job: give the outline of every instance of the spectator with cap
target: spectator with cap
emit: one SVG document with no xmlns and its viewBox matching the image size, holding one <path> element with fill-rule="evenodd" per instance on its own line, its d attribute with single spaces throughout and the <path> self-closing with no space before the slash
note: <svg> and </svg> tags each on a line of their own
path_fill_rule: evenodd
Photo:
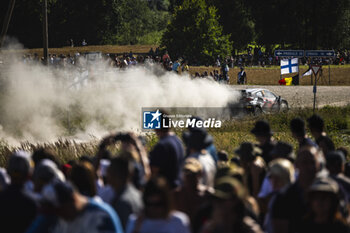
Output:
<svg viewBox="0 0 350 233">
<path fill-rule="evenodd" d="M 213 211 L 211 219 L 207 222 L 203 228 L 202 233 L 216 233 L 218 232 L 227 233 L 231 232 L 246 233 L 250 232 L 253 233 L 263 232 L 259 225 L 251 218 L 246 214 L 245 205 L 244 199 L 246 194 L 243 187 L 241 183 L 234 178 L 230 177 L 224 177 L 219 179 L 215 183 L 215 190 L 213 196 Z"/>
<path fill-rule="evenodd" d="M 316 146 L 317 148 L 317 144 L 307 137 L 305 128 L 305 124 L 304 120 L 298 117 L 293 119 L 292 119 L 290 123 L 290 129 L 292 133 L 293 138 L 294 138 L 298 141 L 299 149 L 305 146 Z"/>
<path fill-rule="evenodd" d="M 5 231 L 9 230 L 14 233 L 20 232 L 24 232 L 34 219 L 37 213 L 37 204 L 33 197 L 27 193 L 24 189 L 24 185 L 30 177 L 32 173 L 32 166 L 33 162 L 31 160 L 30 154 L 24 151 L 17 151 L 10 156 L 7 168 L 7 171 L 11 179 L 11 184 L 3 190 L 0 194 L 0 227 L 1 231 L 5 230 Z"/>
<path fill-rule="evenodd" d="M 266 165 L 265 161 L 261 158 L 262 150 L 253 144 L 249 142 L 245 142 L 240 145 L 240 147 L 234 151 L 239 155 L 242 167 L 243 167 L 245 172 L 244 175 L 244 179 L 250 194 L 254 197 L 257 197 L 259 191 L 261 187 L 261 185 L 266 173 Z"/>
<path fill-rule="evenodd" d="M 206 196 L 207 188 L 200 183 L 203 171 L 201 163 L 197 159 L 193 158 L 189 158 L 185 160 L 182 172 L 183 180 L 183 184 L 181 188 L 175 192 L 175 205 L 176 209 L 183 212 L 187 214 L 192 222 L 193 222 L 200 207 L 204 202 L 206 200 Z"/>
<path fill-rule="evenodd" d="M 202 166 L 203 170 L 203 176 L 202 183 L 209 188 L 214 186 L 214 181 L 216 170 L 216 164 L 214 160 L 211 155 L 207 152 L 206 148 L 213 143 L 213 138 L 207 132 L 204 128 L 194 128 L 189 131 L 184 133 L 183 136 L 186 146 L 188 153 L 188 158 L 194 158 L 198 159 Z"/>
<path fill-rule="evenodd" d="M 152 179 L 146 184 L 145 189 L 143 195 L 144 209 L 142 213 L 138 215 L 132 214 L 129 219 L 126 230 L 126 233 L 147 233 L 149 232 L 156 233 L 173 232 L 190 233 L 190 222 L 188 216 L 182 212 L 174 210 L 173 204 L 173 199 L 171 194 L 171 190 L 167 184 L 166 179 L 161 177 L 157 177 Z"/>
<path fill-rule="evenodd" d="M 298 232 L 302 227 L 302 219 L 307 210 L 306 195 L 308 190 L 314 181 L 318 172 L 319 172 L 321 168 L 320 157 L 323 156 L 321 151 L 314 147 L 304 147 L 298 154 L 295 165 L 299 173 L 296 182 L 288 186 L 278 193 L 273 203 L 269 214 L 271 215 L 272 231 L 281 233 L 290 232 Z"/>
<path fill-rule="evenodd" d="M 307 195 L 310 208 L 307 213 L 302 223 L 302 227 L 300 231 L 302 233 L 316 232 L 321 233 L 335 232 L 340 233 L 346 233 L 350 231 L 349 225 L 345 223 L 347 222 L 341 216 L 339 209 L 339 199 L 338 195 L 339 187 L 335 181 L 326 177 L 316 179 L 308 191 Z"/>
<path fill-rule="evenodd" d="M 258 121 L 257 121 L 254 127 L 251 131 L 251 132 L 255 137 L 259 144 L 257 145 L 261 148 L 262 152 L 262 157 L 265 161 L 267 165 L 270 162 L 272 158 L 271 159 L 270 153 L 274 147 L 276 143 L 272 140 L 273 133 L 270 128 L 270 126 L 268 122 L 264 120 L 260 120 Z"/>
<path fill-rule="evenodd" d="M 324 154 L 326 154 L 331 151 L 335 151 L 335 146 L 333 142 L 330 137 L 329 138 L 324 130 L 324 121 L 319 115 L 315 114 L 309 118 L 307 119 L 308 123 L 308 126 L 313 137 L 314 137 L 317 144 L 322 150 Z"/>
<path fill-rule="evenodd" d="M 162 176 L 166 178 L 169 185 L 173 188 L 180 186 L 181 182 L 181 174 L 180 174 L 183 163 L 184 157 L 184 149 L 182 143 L 178 137 L 168 128 L 163 127 L 160 129 L 156 129 L 155 132 L 159 139 L 159 140 L 149 154 L 152 177 L 158 176 Z M 168 118 L 163 118 L 164 121 L 168 121 Z M 166 114 L 165 111 L 160 111 L 164 114 L 162 115 Z"/>
<path fill-rule="evenodd" d="M 142 195 L 140 191 L 136 189 L 132 182 L 133 170 L 132 162 L 130 160 L 130 155 L 124 155 L 128 152 L 121 152 L 124 154 L 120 154 L 116 157 L 111 160 L 111 164 L 108 169 L 107 175 L 108 179 L 108 183 L 111 185 L 114 190 L 115 195 L 112 200 L 111 204 L 119 216 L 124 230 L 125 230 L 128 219 L 131 214 L 139 214 L 143 208 L 142 199 Z"/>
</svg>

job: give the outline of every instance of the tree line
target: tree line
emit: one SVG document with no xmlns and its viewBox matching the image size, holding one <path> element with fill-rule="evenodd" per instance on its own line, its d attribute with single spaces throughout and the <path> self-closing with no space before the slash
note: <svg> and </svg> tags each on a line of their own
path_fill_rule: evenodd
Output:
<svg viewBox="0 0 350 233">
<path fill-rule="evenodd" d="M 190 60 L 199 60 L 204 61 L 217 56 L 224 56 L 246 50 L 248 45 L 253 44 L 266 47 L 266 51 L 271 52 L 278 44 L 281 48 L 300 49 L 340 49 L 349 48 L 350 42 L 350 0 L 311 0 L 307 1 L 301 0 L 185 0 L 69 0 L 49 0 L 49 47 L 57 47 L 67 45 L 70 39 L 78 43 L 84 39 L 90 44 L 158 44 L 167 48 L 170 54 L 186 56 Z M 8 35 L 16 38 L 27 47 L 42 47 L 42 28 L 41 23 L 42 15 L 41 0 L 17 0 L 9 29 Z M 9 0 L 0 2 L 0 14 L 4 16 Z M 1 16 L 1 25 L 4 20 Z"/>
</svg>

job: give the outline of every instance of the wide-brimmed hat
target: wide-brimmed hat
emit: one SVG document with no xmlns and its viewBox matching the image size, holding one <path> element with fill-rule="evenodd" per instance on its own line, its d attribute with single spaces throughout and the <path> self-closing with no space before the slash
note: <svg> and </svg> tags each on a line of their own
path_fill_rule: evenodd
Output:
<svg viewBox="0 0 350 233">
<path fill-rule="evenodd" d="M 257 121 L 254 127 L 251 131 L 252 134 L 259 136 L 272 136 L 273 134 L 273 133 L 270 128 L 270 126 L 268 122 L 264 120 L 260 120 L 258 121 Z"/>
<path fill-rule="evenodd" d="M 255 156 L 259 156 L 262 154 L 262 150 L 260 148 L 249 142 L 243 142 L 238 149 L 237 148 L 234 152 L 239 155 L 242 161 L 252 161 L 257 157 Z"/>
<path fill-rule="evenodd" d="M 191 130 L 183 133 L 183 139 L 185 143 L 188 148 L 192 148 L 198 150 L 204 149 L 211 145 L 213 142 L 214 141 L 212 136 L 208 134 L 206 130 L 203 128 L 192 128 Z"/>
</svg>

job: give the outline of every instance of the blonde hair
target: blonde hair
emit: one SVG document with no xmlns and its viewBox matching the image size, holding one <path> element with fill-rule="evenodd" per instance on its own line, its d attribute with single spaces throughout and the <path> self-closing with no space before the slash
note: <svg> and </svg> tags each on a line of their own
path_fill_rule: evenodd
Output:
<svg viewBox="0 0 350 233">
<path fill-rule="evenodd" d="M 283 158 L 279 158 L 274 160 L 269 163 L 269 174 L 278 176 L 280 178 L 284 185 L 290 184 L 290 183 L 294 182 L 295 178 L 294 171 L 294 167 L 292 163 L 288 160 Z"/>
</svg>

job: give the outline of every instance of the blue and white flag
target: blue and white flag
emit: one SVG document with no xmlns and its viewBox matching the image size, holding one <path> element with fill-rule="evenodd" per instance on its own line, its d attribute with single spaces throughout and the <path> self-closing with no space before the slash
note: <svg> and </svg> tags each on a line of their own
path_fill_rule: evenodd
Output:
<svg viewBox="0 0 350 233">
<path fill-rule="evenodd" d="M 295 58 L 291 59 L 287 59 L 281 60 L 281 72 L 282 76 L 284 74 L 294 73 L 299 71 L 298 60 L 298 58 Z"/>
</svg>

